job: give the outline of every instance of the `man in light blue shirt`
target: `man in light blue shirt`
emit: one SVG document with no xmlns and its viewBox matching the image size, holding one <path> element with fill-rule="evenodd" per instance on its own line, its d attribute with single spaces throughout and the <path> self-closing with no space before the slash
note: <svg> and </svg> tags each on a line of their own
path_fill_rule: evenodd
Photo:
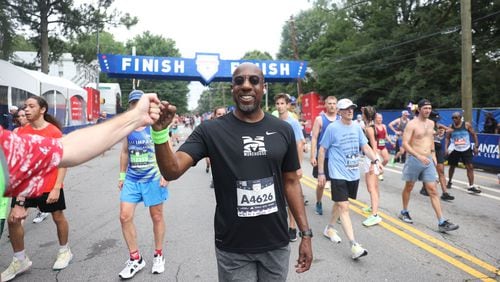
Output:
<svg viewBox="0 0 500 282">
<path fill-rule="evenodd" d="M 301 164 L 303 156 L 303 151 L 305 140 L 300 123 L 294 118 L 290 114 L 288 110 L 290 106 L 291 101 L 289 95 L 285 93 L 279 93 L 274 97 L 276 109 L 278 116 L 281 120 L 285 121 L 290 124 L 293 130 L 297 146 L 299 162 Z M 291 242 L 297 241 L 297 230 L 295 220 L 292 214 L 288 208 L 289 224 L 289 237 Z M 298 169 L 297 174 L 302 178 L 302 169 Z"/>
<path fill-rule="evenodd" d="M 357 107 L 350 99 L 340 99 L 336 105 L 342 120 L 330 124 L 320 142 L 318 161 L 318 183 L 323 186 L 326 181 L 324 167 L 325 152 L 328 151 L 328 165 L 332 188 L 333 212 L 329 223 L 324 230 L 324 236 L 333 242 L 340 243 L 341 239 L 333 227 L 340 216 L 343 231 L 350 241 L 351 245 L 352 258 L 357 259 L 363 256 L 367 255 L 367 250 L 355 241 L 352 225 L 349 213 L 349 203 L 348 198 L 356 199 L 360 176 L 359 163 L 360 147 L 368 159 L 372 160 L 370 170 L 377 166 L 381 172 L 383 168 L 378 161 L 377 157 L 369 145 L 366 137 L 361 127 L 352 122 L 354 109 Z"/>
</svg>

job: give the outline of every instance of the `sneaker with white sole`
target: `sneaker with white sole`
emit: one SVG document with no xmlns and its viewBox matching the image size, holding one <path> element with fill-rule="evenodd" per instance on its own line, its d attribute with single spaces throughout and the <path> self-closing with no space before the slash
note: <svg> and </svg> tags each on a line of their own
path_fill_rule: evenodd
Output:
<svg viewBox="0 0 500 282">
<path fill-rule="evenodd" d="M 20 260 L 15 257 L 13 259 L 11 263 L 7 269 L 3 272 L 1 274 L 1 281 L 9 281 L 13 279 L 18 275 L 26 271 L 31 267 L 32 263 L 28 257 L 26 256 L 24 260 Z"/>
<path fill-rule="evenodd" d="M 67 267 L 71 261 L 73 257 L 73 255 L 69 247 L 63 250 L 59 250 L 56 261 L 55 262 L 53 266 L 53 270 L 59 270 L 63 269 Z"/>
<path fill-rule="evenodd" d="M 33 220 L 33 223 L 40 223 L 48 217 L 50 213 L 41 212 L 39 211 L 36 216 Z"/>
<path fill-rule="evenodd" d="M 132 259 L 127 260 L 125 268 L 119 273 L 119 277 L 123 279 L 127 279 L 131 278 L 138 272 L 144 268 L 146 264 L 144 259 L 142 257 L 138 260 L 130 260 Z"/>
<path fill-rule="evenodd" d="M 357 259 L 368 254 L 367 250 L 363 248 L 360 244 L 356 243 L 351 247 L 352 257 L 352 259 L 356 260 Z"/>
<path fill-rule="evenodd" d="M 468 193 L 473 194 L 480 194 L 482 191 L 476 187 L 472 186 L 469 186 L 468 190 L 467 188 Z"/>
<path fill-rule="evenodd" d="M 165 260 L 163 256 L 161 255 L 155 255 L 153 259 L 152 273 L 155 274 L 159 274 L 164 272 L 165 268 Z"/>
<path fill-rule="evenodd" d="M 340 243 L 341 241 L 341 239 L 338 234 L 337 230 L 334 230 L 336 229 L 329 227 L 331 226 L 326 226 L 324 230 L 323 235 L 329 239 L 331 241 L 336 243 Z"/>
<path fill-rule="evenodd" d="M 408 223 L 412 224 L 413 222 L 413 221 L 408 211 L 401 211 L 401 212 L 398 217 L 403 221 L 407 223 Z"/>
<path fill-rule="evenodd" d="M 363 225 L 368 227 L 371 226 L 378 224 L 382 221 L 382 218 L 380 216 L 376 215 L 372 215 L 367 218 L 367 219 L 362 222 Z"/>
<path fill-rule="evenodd" d="M 460 227 L 456 224 L 454 224 L 448 220 L 445 220 L 443 223 L 438 225 L 439 231 L 440 232 L 444 233 L 448 231 L 453 231 L 458 229 Z"/>
</svg>

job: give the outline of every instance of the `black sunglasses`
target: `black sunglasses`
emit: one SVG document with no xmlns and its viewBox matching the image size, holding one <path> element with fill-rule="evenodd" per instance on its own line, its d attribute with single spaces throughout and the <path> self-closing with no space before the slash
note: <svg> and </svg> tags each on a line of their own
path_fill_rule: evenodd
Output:
<svg viewBox="0 0 500 282">
<path fill-rule="evenodd" d="M 240 86 L 244 84 L 247 78 L 251 85 L 257 85 L 260 83 L 260 79 L 262 79 L 257 75 L 250 75 L 248 76 L 235 76 L 233 79 L 234 84 Z"/>
</svg>

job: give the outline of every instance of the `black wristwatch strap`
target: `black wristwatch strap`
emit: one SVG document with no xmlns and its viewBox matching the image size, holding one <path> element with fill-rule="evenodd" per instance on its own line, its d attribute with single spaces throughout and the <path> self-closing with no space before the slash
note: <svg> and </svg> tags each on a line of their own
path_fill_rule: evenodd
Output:
<svg viewBox="0 0 500 282">
<path fill-rule="evenodd" d="M 15 205 L 23 207 L 25 206 L 25 201 L 23 200 L 16 200 L 14 203 Z"/>
<path fill-rule="evenodd" d="M 313 236 L 312 229 L 307 229 L 309 230 L 301 231 L 300 230 L 299 235 L 302 239 L 302 237 L 310 237 L 312 238 Z"/>
</svg>

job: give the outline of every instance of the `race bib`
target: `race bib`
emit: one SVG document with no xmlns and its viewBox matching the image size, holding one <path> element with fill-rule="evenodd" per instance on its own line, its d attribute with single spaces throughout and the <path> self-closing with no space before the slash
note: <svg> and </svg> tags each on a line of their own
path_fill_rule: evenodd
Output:
<svg viewBox="0 0 500 282">
<path fill-rule="evenodd" d="M 139 169 L 151 166 L 151 162 L 150 153 L 146 150 L 129 150 L 130 164 L 130 168 L 135 169 Z"/>
<path fill-rule="evenodd" d="M 379 139 L 378 142 L 378 146 L 383 147 L 381 146 L 385 146 L 385 139 Z"/>
<path fill-rule="evenodd" d="M 359 159 L 358 154 L 354 154 L 352 155 L 347 155 L 346 158 L 346 169 L 351 170 L 355 170 L 359 169 Z"/>
<path fill-rule="evenodd" d="M 236 181 L 237 193 L 237 211 L 238 217 L 254 217 L 274 213 L 278 211 L 273 177 L 269 177 L 267 178 L 254 180 L 240 181 Z"/>
<path fill-rule="evenodd" d="M 466 145 L 467 142 L 465 138 L 455 138 L 454 140 L 454 144 L 457 145 Z"/>
</svg>

